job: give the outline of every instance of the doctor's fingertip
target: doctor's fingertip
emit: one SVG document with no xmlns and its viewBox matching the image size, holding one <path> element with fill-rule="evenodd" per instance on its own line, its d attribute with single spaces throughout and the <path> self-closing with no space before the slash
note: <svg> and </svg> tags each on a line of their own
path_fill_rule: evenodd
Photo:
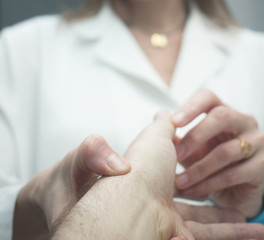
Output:
<svg viewBox="0 0 264 240">
<path fill-rule="evenodd" d="M 179 112 L 175 113 L 172 117 L 172 122 L 177 126 L 183 126 L 185 124 L 186 118 L 186 114 L 183 112 Z"/>
</svg>

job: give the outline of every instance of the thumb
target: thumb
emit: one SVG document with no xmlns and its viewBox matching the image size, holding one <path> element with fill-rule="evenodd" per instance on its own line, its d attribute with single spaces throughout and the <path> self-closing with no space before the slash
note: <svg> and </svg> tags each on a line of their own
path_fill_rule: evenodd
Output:
<svg viewBox="0 0 264 240">
<path fill-rule="evenodd" d="M 167 119 L 171 117 L 170 113 L 166 110 L 160 110 L 159 113 L 158 111 L 154 117 L 154 121 L 164 119 L 168 118 Z"/>
<path fill-rule="evenodd" d="M 152 124 L 145 130 L 150 131 L 157 136 L 159 136 L 171 139 L 172 141 L 175 136 L 175 133 L 176 129 L 171 120 L 171 114 L 166 110 L 161 110 L 154 116 L 154 120 Z"/>
<path fill-rule="evenodd" d="M 142 175 L 141 177 L 148 186 L 148 189 L 155 191 L 160 190 L 160 194 L 161 193 L 169 198 L 173 195 L 173 189 L 175 174 L 175 170 L 177 162 L 177 158 L 175 148 L 172 140 L 175 134 L 175 128 L 170 119 L 170 113 L 162 111 L 162 113 L 158 113 L 155 118 L 153 122 L 149 125 L 140 133 L 127 150 L 125 154 L 125 158 L 131 163 L 133 171 L 135 171 Z"/>
<path fill-rule="evenodd" d="M 78 197 L 81 198 L 93 185 L 96 181 L 99 174 L 104 175 L 119 175 L 124 174 L 130 171 L 130 165 L 111 148 L 103 137 L 96 135 L 92 135 L 87 137 L 77 149 L 73 151 L 71 158 L 70 156 L 71 166 L 71 171 L 72 175 L 75 185 L 75 189 L 78 194 Z"/>
<path fill-rule="evenodd" d="M 92 135 L 87 137 L 77 149 L 76 153 L 74 156 L 74 165 L 73 169 L 77 175 L 84 173 L 86 176 L 88 172 L 92 172 L 96 174 L 109 175 L 117 175 L 124 174 L 130 171 L 130 165 L 117 153 L 111 148 L 104 138 L 98 135 Z"/>
</svg>

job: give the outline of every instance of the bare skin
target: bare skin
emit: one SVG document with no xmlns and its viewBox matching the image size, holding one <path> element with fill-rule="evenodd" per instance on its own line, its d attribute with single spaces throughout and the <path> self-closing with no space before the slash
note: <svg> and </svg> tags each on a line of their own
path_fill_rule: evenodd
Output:
<svg viewBox="0 0 264 240">
<path fill-rule="evenodd" d="M 208 90 L 202 90 L 193 96 L 186 104 L 182 106 L 174 116 L 174 123 L 178 126 L 184 126 L 202 113 L 207 113 L 205 119 L 190 131 L 176 146 L 178 152 L 179 160 L 186 169 L 186 171 L 176 177 L 176 187 L 181 190 L 181 194 L 186 197 L 193 198 L 201 196 L 210 196 L 215 202 L 219 206 L 236 209 L 242 213 L 245 217 L 250 218 L 256 216 L 259 212 L 263 203 L 264 189 L 264 177 L 263 173 L 264 167 L 264 135 L 259 130 L 255 119 L 251 116 L 238 112 L 226 105 L 216 96 Z M 240 136 L 252 144 L 252 149 L 248 157 L 242 156 L 240 144 L 241 141 Z"/>
<path fill-rule="evenodd" d="M 55 231 L 63 218 L 69 213 L 71 209 L 90 188 L 94 180 L 99 174 L 108 175 L 117 175 L 124 174 L 130 171 L 130 167 L 128 163 L 115 152 L 112 149 L 102 137 L 95 135 L 91 135 L 84 140 L 77 148 L 71 151 L 60 161 L 52 167 L 40 173 L 21 189 L 17 198 L 13 222 L 13 240 L 20 240 L 24 239 L 31 240 L 35 240 L 50 239 L 51 233 Z"/>
<path fill-rule="evenodd" d="M 102 143 L 101 139 L 98 146 L 100 150 L 104 149 L 108 149 L 107 154 L 101 156 L 100 151 L 96 148 L 92 157 L 86 151 L 87 158 L 80 157 L 78 153 L 84 146 L 88 146 L 87 142 L 81 145 L 75 152 L 71 152 L 59 163 L 52 168 L 40 174 L 22 189 L 18 197 L 14 219 L 14 234 L 13 239 L 49 239 L 50 235 L 50 231 L 55 230 L 57 223 L 64 219 L 71 210 L 71 209 L 88 190 L 86 183 L 98 174 L 115 175 L 126 174 L 131 169 L 124 163 L 122 169 L 109 169 L 105 161 L 114 151 Z M 158 32 L 168 31 L 174 28 L 178 23 L 183 23 L 186 16 L 183 5 L 183 1 L 167 0 L 137 1 L 127 0 L 125 5 L 122 0 L 112 0 L 117 14 L 125 21 L 129 21 L 137 25 L 149 28 Z M 170 85 L 173 72 L 178 58 L 183 30 L 177 32 L 169 37 L 169 46 L 165 49 L 155 49 L 149 45 L 149 36 L 141 31 L 131 27 L 131 31 L 135 38 L 150 61 L 166 84 Z M 198 234 L 201 239 L 210 239 L 210 237 L 204 238 L 201 234 L 217 233 L 220 226 L 215 226 L 214 230 L 210 229 L 214 226 L 206 228 L 191 222 L 186 222 L 186 226 L 190 226 L 193 231 L 190 236 Z M 84 164 L 88 168 L 78 168 L 81 158 Z M 63 199 L 68 199 L 65 205 L 61 205 Z M 232 226 L 234 231 L 240 228 Z M 264 229 L 256 226 L 260 232 Z M 245 229 L 250 226 L 242 226 Z M 253 227 L 252 233 L 256 232 Z M 253 238 L 251 234 L 248 238 Z M 71 192 L 72 189 L 78 190 Z M 82 176 L 90 176 L 86 178 Z M 23 221 L 26 217 L 27 221 Z M 92 140 L 92 147 L 94 145 Z M 50 192 L 54 193 L 52 196 Z M 247 215 L 254 215 L 252 213 Z M 225 239 L 231 239 L 230 237 Z"/>
<path fill-rule="evenodd" d="M 130 24 L 129 28 L 135 38 L 145 54 L 156 70 L 167 85 L 170 85 L 180 50 L 183 28 L 186 16 L 184 4 L 182 0 L 170 0 L 134 1 L 130 0 L 124 1 L 116 0 L 112 0 L 115 11 L 125 22 L 129 22 Z M 151 46 L 150 41 L 150 32 L 154 33 L 168 32 L 176 27 L 178 29 L 169 34 L 168 39 L 168 46 L 162 49 Z M 150 31 L 144 31 L 144 29 L 148 29 Z"/>
<path fill-rule="evenodd" d="M 243 217 L 235 212 L 226 210 L 211 208 L 197 208 L 172 202 L 174 176 L 176 160 L 176 154 L 172 140 L 175 130 L 167 120 L 167 123 L 157 122 L 158 129 L 154 125 L 139 136 L 141 136 L 130 148 L 125 157 L 133 164 L 131 173 L 122 177 L 106 178 L 101 181 L 99 187 L 94 187 L 89 191 L 97 174 L 114 175 L 124 174 L 130 171 L 129 164 L 116 154 L 101 136 L 90 136 L 77 148 L 70 152 L 59 162 L 53 167 L 39 174 L 26 185 L 19 193 L 14 219 L 13 240 L 31 240 L 47 240 L 51 238 L 54 232 L 57 239 L 65 239 L 66 232 L 69 239 L 83 239 L 83 237 L 94 233 L 95 239 L 102 233 L 102 225 L 107 232 L 106 237 L 116 233 L 116 222 L 121 221 L 124 227 L 124 233 L 130 234 L 133 239 L 138 239 L 146 234 L 153 236 L 157 234 L 166 240 L 177 235 L 178 239 L 186 237 L 198 240 L 211 239 L 212 235 L 217 240 L 225 240 L 236 239 L 238 235 L 245 239 L 251 237 L 258 239 L 259 234 L 263 234 L 263 227 L 259 225 L 232 224 L 231 222 L 243 222 Z M 150 223 L 146 214 L 157 214 L 162 218 L 151 218 L 154 224 L 162 223 L 158 231 L 144 231 Z M 139 225 L 135 229 L 134 221 L 122 221 L 120 217 L 131 219 L 131 214 L 144 221 L 138 221 Z M 104 216 L 107 218 L 98 218 L 104 222 L 98 225 L 93 221 L 98 216 Z M 230 222 L 229 224 L 201 224 L 211 222 Z M 142 211 L 142 202 L 146 204 L 148 211 Z M 113 154 L 120 160 L 113 161 Z M 127 205 L 131 206 L 129 214 L 127 211 Z M 242 227 L 247 232 L 239 232 Z M 158 154 L 152 151 L 160 149 Z M 89 228 L 85 226 L 94 226 L 98 228 Z M 219 228 L 221 233 L 217 236 Z M 138 228 L 138 231 L 130 231 Z M 164 157 L 164 161 L 159 160 Z M 138 201 L 134 201 L 137 197 Z"/>
<path fill-rule="evenodd" d="M 109 177 L 100 180 L 94 186 L 75 206 L 60 227 L 54 236 L 53 240 L 70 239 L 83 240 L 87 239 L 94 240 L 100 239 L 101 240 L 111 239 L 130 240 L 138 239 L 173 240 L 204 240 L 208 239 L 221 240 L 246 239 L 262 239 L 264 232 L 263 226 L 256 224 L 248 224 L 242 223 L 230 224 L 212 224 L 217 219 L 213 219 L 218 209 L 204 207 L 200 210 L 209 214 L 211 219 L 196 212 L 200 216 L 199 219 L 205 222 L 209 220 L 211 224 L 203 224 L 192 221 L 188 221 L 189 216 L 187 208 L 180 204 L 174 204 L 172 200 L 174 189 L 174 174 L 177 160 L 173 142 L 175 130 L 170 120 L 170 115 L 164 116 L 156 119 L 153 123 L 143 130 L 130 146 L 126 152 L 125 157 L 131 165 L 132 169 L 130 173 L 123 176 Z M 179 209 L 184 212 L 185 218 L 182 218 Z M 194 207 L 191 211 L 193 213 L 198 209 Z M 224 216 L 224 211 L 220 211 Z M 239 217 L 235 220 L 239 221 Z"/>
</svg>

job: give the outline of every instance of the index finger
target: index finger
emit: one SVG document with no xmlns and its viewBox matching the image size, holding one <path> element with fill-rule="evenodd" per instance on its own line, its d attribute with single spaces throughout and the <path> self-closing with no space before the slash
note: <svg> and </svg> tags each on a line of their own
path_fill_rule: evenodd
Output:
<svg viewBox="0 0 264 240">
<path fill-rule="evenodd" d="M 223 104 L 222 102 L 214 93 L 207 89 L 204 89 L 199 91 L 189 100 L 181 107 L 179 108 L 177 112 L 172 115 L 172 122 L 178 127 L 182 127 L 189 123 L 202 113 L 207 113 L 212 109 L 215 107 Z"/>
</svg>

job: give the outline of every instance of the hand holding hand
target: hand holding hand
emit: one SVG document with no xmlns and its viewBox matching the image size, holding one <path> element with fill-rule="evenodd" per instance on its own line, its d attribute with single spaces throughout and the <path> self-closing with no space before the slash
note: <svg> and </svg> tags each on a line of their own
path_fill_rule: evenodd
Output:
<svg viewBox="0 0 264 240">
<path fill-rule="evenodd" d="M 131 164 L 131 172 L 123 176 L 101 178 L 76 205 L 56 233 L 53 240 L 63 239 L 65 235 L 73 237 L 78 240 L 86 239 L 88 235 L 90 240 L 118 239 L 122 240 L 147 239 L 168 240 L 173 237 L 182 235 L 186 236 L 191 240 L 193 239 L 192 235 L 185 227 L 181 218 L 177 213 L 173 211 L 173 203 L 175 170 L 177 161 L 175 148 L 172 140 L 175 134 L 175 129 L 170 120 L 170 115 L 164 112 L 159 114 L 154 122 L 142 131 L 128 149 L 124 157 Z"/>
<path fill-rule="evenodd" d="M 206 117 L 195 127 L 178 143 L 176 147 L 180 163 L 186 168 L 186 171 L 176 177 L 176 187 L 181 190 L 181 194 L 186 197 L 193 198 L 210 195 L 210 197 L 217 205 L 236 209 L 243 213 L 245 217 L 252 217 L 256 215 L 261 207 L 264 188 L 264 135 L 258 131 L 256 120 L 252 117 L 238 112 L 226 105 L 209 90 L 204 90 L 199 92 L 177 111 L 173 118 L 174 124 L 179 127 L 185 126 L 202 113 L 207 113 Z M 244 147 L 240 144 L 246 139 L 250 144 Z"/>
<path fill-rule="evenodd" d="M 257 224 L 247 225 L 244 223 L 234 224 L 230 223 L 224 224 L 207 224 L 208 221 L 212 222 L 227 221 L 231 222 L 244 220 L 242 216 L 234 212 L 230 213 L 226 210 L 221 210 L 210 208 L 197 208 L 172 202 L 174 190 L 174 181 L 176 162 L 176 154 L 173 142 L 175 129 L 170 121 L 170 116 L 164 112 L 157 116 L 156 120 L 140 134 L 127 150 L 125 157 L 131 165 L 132 169 L 130 173 L 123 176 L 101 178 L 86 195 L 82 198 L 72 210 L 60 227 L 52 240 L 58 240 L 65 239 L 65 236 L 79 240 L 92 239 L 121 239 L 132 240 L 136 239 L 179 240 L 193 239 L 200 240 L 211 239 L 220 240 L 247 239 L 251 238 L 260 239 L 264 232 L 263 227 Z M 204 223 L 193 222 L 195 219 Z M 210 215 L 209 219 L 206 217 Z"/>
</svg>

